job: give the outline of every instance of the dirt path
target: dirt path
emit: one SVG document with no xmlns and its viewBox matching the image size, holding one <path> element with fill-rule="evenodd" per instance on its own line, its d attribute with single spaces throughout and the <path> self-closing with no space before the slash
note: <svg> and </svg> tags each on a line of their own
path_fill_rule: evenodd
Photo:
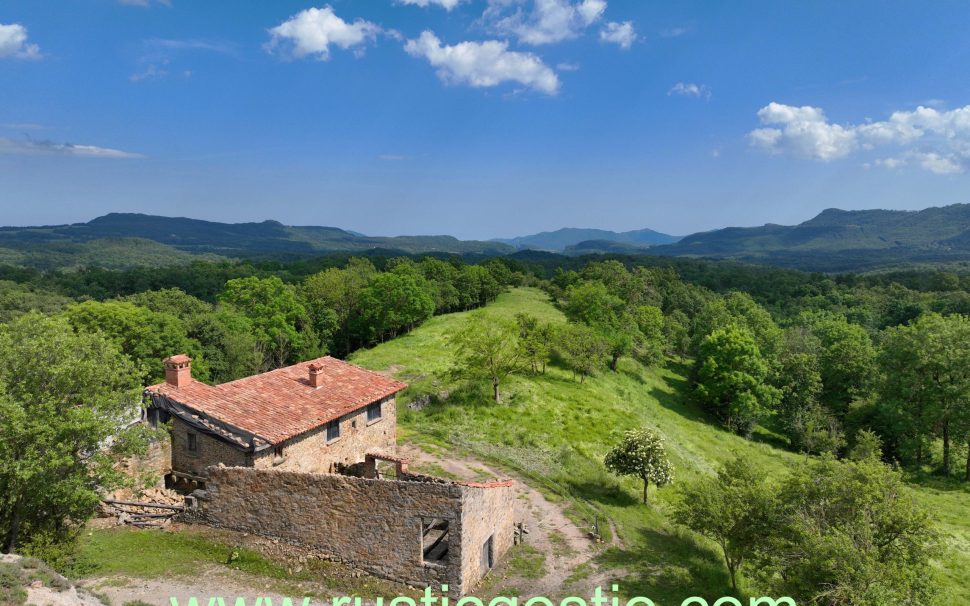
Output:
<svg viewBox="0 0 970 606">
<path fill-rule="evenodd" d="M 511 570 L 508 561 L 503 562 L 491 573 L 501 579 L 486 579 L 484 591 L 474 593 L 486 597 L 490 589 L 495 593 L 501 593 L 504 587 L 514 587 L 522 597 L 537 596 L 588 595 L 588 591 L 599 585 L 606 587 L 617 571 L 600 571 L 593 560 L 602 547 L 593 541 L 588 532 L 576 526 L 563 512 L 560 506 L 547 500 L 540 492 L 511 475 L 516 481 L 517 495 L 515 519 L 524 523 L 529 533 L 524 542 L 545 555 L 544 573 L 538 578 L 525 578 Z M 498 471 L 473 458 L 452 453 L 445 457 L 432 455 L 411 444 L 401 444 L 397 453 L 411 460 L 417 469 L 444 470 L 448 476 L 465 481 L 478 481 L 509 478 L 511 474 Z"/>
</svg>

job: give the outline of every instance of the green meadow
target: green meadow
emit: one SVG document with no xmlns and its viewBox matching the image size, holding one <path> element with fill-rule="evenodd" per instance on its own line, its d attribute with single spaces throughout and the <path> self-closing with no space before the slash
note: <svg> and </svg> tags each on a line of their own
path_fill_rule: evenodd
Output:
<svg viewBox="0 0 970 606">
<path fill-rule="evenodd" d="M 373 348 L 356 352 L 350 360 L 371 369 L 388 370 L 411 385 L 399 400 L 399 438 L 436 453 L 463 452 L 507 468 L 563 506 L 576 523 L 587 529 L 598 529 L 605 545 L 595 563 L 612 571 L 624 594 L 648 596 L 659 604 L 678 604 L 688 596 L 699 595 L 709 599 L 733 593 L 719 552 L 712 543 L 675 526 L 670 516 L 677 493 L 674 487 L 651 489 L 649 506 L 640 503 L 638 481 L 611 476 L 602 464 L 604 455 L 626 429 L 648 426 L 664 434 L 675 471 L 675 484 L 715 472 L 721 464 L 737 454 L 755 461 L 769 476 L 778 477 L 804 462 L 804 456 L 786 450 L 784 438 L 760 427 L 749 441 L 720 428 L 687 398 L 687 361 L 669 360 L 665 368 L 649 368 L 629 358 L 622 359 L 617 372 L 604 371 L 580 384 L 570 373 L 551 364 L 543 375 L 513 375 L 503 386 L 503 403 L 492 403 L 487 385 L 471 385 L 455 376 L 449 338 L 467 321 L 468 313 L 456 313 L 433 318 L 409 334 Z M 939 581 L 946 589 L 945 603 L 970 603 L 970 490 L 965 485 L 928 476 L 911 478 L 912 494 L 931 512 L 944 538 L 947 553 L 937 561 Z M 502 295 L 481 313 L 508 319 L 523 311 L 546 321 L 566 322 L 562 315 L 539 289 L 518 288 Z M 429 395 L 431 403 L 417 411 L 408 407 L 409 401 Z"/>
</svg>

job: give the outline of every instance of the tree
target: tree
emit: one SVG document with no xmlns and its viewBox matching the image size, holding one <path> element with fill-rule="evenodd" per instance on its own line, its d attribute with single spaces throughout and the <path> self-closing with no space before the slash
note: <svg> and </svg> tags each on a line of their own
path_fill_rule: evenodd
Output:
<svg viewBox="0 0 970 606">
<path fill-rule="evenodd" d="M 550 355 L 553 332 L 552 326 L 546 323 L 540 323 L 536 317 L 522 312 L 516 314 L 516 320 L 519 330 L 519 342 L 522 349 L 522 356 L 534 374 L 544 373 Z"/>
<path fill-rule="evenodd" d="M 370 341 L 396 337 L 400 331 L 409 331 L 432 316 L 435 305 L 426 281 L 417 274 L 403 270 L 376 274 L 361 294 L 358 333 L 366 340 Z"/>
<path fill-rule="evenodd" d="M 477 312 L 472 315 L 464 327 L 451 338 L 456 352 L 456 360 L 462 373 L 470 377 L 486 378 L 490 383 L 493 391 L 493 399 L 498 404 L 501 400 L 500 384 L 511 374 L 520 368 L 522 350 L 518 341 L 518 327 L 512 322 L 487 316 L 484 312 Z"/>
<path fill-rule="evenodd" d="M 781 391 L 779 410 L 781 423 L 794 447 L 807 452 L 833 452 L 838 446 L 839 422 L 818 403 L 822 388 L 822 381 L 819 369 L 818 355 L 821 345 L 807 328 L 796 326 L 785 331 L 781 351 L 776 369 L 776 383 Z"/>
<path fill-rule="evenodd" d="M 862 326 L 848 323 L 844 318 L 828 318 L 817 321 L 810 326 L 812 333 L 820 340 L 819 368 L 823 386 L 819 399 L 830 410 L 840 418 L 844 417 L 852 401 L 865 395 L 869 392 L 876 367 L 876 353 L 869 335 Z"/>
<path fill-rule="evenodd" d="M 665 353 L 682 357 L 688 354 L 690 346 L 689 318 L 683 311 L 676 309 L 664 316 L 664 323 L 663 330 L 666 349 Z"/>
<path fill-rule="evenodd" d="M 643 482 L 642 500 L 644 504 L 648 503 L 648 488 L 651 481 L 659 488 L 670 484 L 673 480 L 673 468 L 667 456 L 663 438 L 657 433 L 649 429 L 628 430 L 624 435 L 622 441 L 605 456 L 604 463 L 607 469 L 617 475 L 639 477 Z"/>
<path fill-rule="evenodd" d="M 268 354 L 266 362 L 270 367 L 281 367 L 305 355 L 312 355 L 319 352 L 317 339 L 313 332 L 306 309 L 300 301 L 294 288 L 275 276 L 266 278 L 249 277 L 229 280 L 220 296 L 220 301 L 243 314 L 251 321 L 256 335 Z"/>
<path fill-rule="evenodd" d="M 709 300 L 695 319 L 693 353 L 696 353 L 702 340 L 713 331 L 731 324 L 744 328 L 751 335 L 762 354 L 770 358 L 776 354 L 781 344 L 781 333 L 770 314 L 749 295 L 741 292 L 732 292 L 727 295 Z"/>
<path fill-rule="evenodd" d="M 953 438 L 970 434 L 970 318 L 958 315 L 945 317 L 938 314 L 926 314 L 908 326 L 887 329 L 880 358 L 883 380 L 879 390 L 884 404 L 899 421 L 899 428 L 920 444 L 928 433 L 942 439 L 943 451 L 942 474 L 949 475 L 951 468 L 951 445 Z M 918 450 L 917 461 L 922 458 Z"/>
<path fill-rule="evenodd" d="M 931 604 L 937 589 L 930 560 L 937 554 L 938 536 L 925 511 L 916 504 L 899 473 L 873 458 L 842 462 L 828 456 L 806 465 L 798 466 L 781 487 L 781 515 L 775 528 L 758 551 L 758 569 L 765 585 L 781 595 L 791 596 L 800 604 L 815 604 L 821 606 L 882 606 L 886 604 Z"/>
<path fill-rule="evenodd" d="M 650 305 L 639 305 L 632 311 L 632 318 L 635 329 L 633 334 L 634 342 L 634 349 L 638 357 L 647 364 L 656 364 L 662 361 L 667 347 L 667 341 L 665 331 L 665 318 L 660 308 Z"/>
<path fill-rule="evenodd" d="M 743 435 L 748 435 L 758 421 L 772 414 L 781 396 L 778 389 L 766 383 L 769 373 L 769 368 L 752 336 L 747 330 L 735 325 L 730 325 L 712 333 L 701 342 L 697 363 L 695 392 L 700 401 L 721 417 L 728 427 Z"/>
<path fill-rule="evenodd" d="M 0 330 L 0 533 L 3 551 L 10 551 L 38 539 L 57 542 L 68 540 L 94 513 L 99 502 L 99 490 L 116 487 L 123 476 L 113 468 L 114 455 L 141 453 L 146 445 L 137 428 L 126 429 L 132 421 L 139 419 L 141 378 L 139 372 L 113 341 L 100 334 L 74 331 L 65 318 L 27 314 Z M 111 437 L 111 452 L 104 449 Z"/>
<path fill-rule="evenodd" d="M 318 325 L 330 322 L 329 311 L 332 310 L 335 315 L 334 346 L 338 353 L 345 354 L 354 348 L 351 327 L 360 311 L 360 302 L 361 294 L 377 271 L 369 260 L 360 258 L 350 258 L 345 269 L 330 268 L 307 277 L 300 286 L 300 294 L 310 315 Z"/>
<path fill-rule="evenodd" d="M 881 440 L 877 434 L 870 430 L 861 430 L 855 436 L 855 443 L 849 452 L 849 459 L 857 461 L 867 460 L 871 459 L 876 460 L 880 460 L 882 455 L 882 444 Z"/>
<path fill-rule="evenodd" d="M 193 357 L 193 375 L 200 380 L 208 380 L 209 368 L 200 344 L 188 336 L 185 323 L 174 315 L 154 311 L 128 302 L 116 301 L 101 302 L 86 301 L 67 308 L 64 313 L 71 325 L 78 331 L 98 332 L 110 339 L 130 358 L 138 370 L 143 384 L 160 381 L 164 376 L 161 360 L 176 353 L 187 353 Z"/>
<path fill-rule="evenodd" d="M 581 383 L 605 363 L 609 352 L 609 344 L 599 332 L 592 328 L 583 324 L 566 324 L 557 330 L 556 341 L 556 348 L 559 356 L 567 367 L 573 371 L 575 377 L 579 378 Z"/>
<path fill-rule="evenodd" d="M 737 577 L 748 556 L 756 552 L 775 527 L 778 516 L 778 503 L 771 486 L 766 484 L 764 471 L 755 467 L 744 458 L 739 456 L 727 462 L 719 471 L 716 478 L 703 479 L 684 486 L 680 492 L 680 499 L 674 511 L 674 518 L 677 523 L 713 540 L 720 546 L 734 591 L 738 590 Z"/>
</svg>

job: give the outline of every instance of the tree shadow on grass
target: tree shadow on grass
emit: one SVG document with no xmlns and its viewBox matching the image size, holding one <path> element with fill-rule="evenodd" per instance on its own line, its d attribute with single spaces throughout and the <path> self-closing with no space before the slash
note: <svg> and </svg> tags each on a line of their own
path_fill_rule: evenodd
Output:
<svg viewBox="0 0 970 606">
<path fill-rule="evenodd" d="M 566 480 L 572 494 L 585 500 L 599 503 L 603 505 L 622 507 L 635 506 L 641 503 L 611 478 L 605 477 L 600 479 Z"/>
<path fill-rule="evenodd" d="M 671 532 L 650 528 L 640 529 L 635 545 L 622 548 L 613 547 L 603 552 L 597 559 L 598 564 L 608 568 L 625 570 L 628 574 L 620 580 L 620 590 L 624 595 L 648 597 L 660 606 L 681 604 L 687 597 L 700 596 L 707 598 L 711 603 L 718 597 L 733 595 L 745 601 L 747 596 L 733 592 L 730 587 L 729 577 L 720 554 L 709 546 L 701 543 L 685 531 L 675 530 Z"/>
<path fill-rule="evenodd" d="M 946 477 L 939 474 L 925 471 L 912 471 L 905 474 L 905 479 L 908 484 L 922 488 L 943 492 L 962 492 L 970 495 L 970 483 L 954 476 Z"/>
</svg>

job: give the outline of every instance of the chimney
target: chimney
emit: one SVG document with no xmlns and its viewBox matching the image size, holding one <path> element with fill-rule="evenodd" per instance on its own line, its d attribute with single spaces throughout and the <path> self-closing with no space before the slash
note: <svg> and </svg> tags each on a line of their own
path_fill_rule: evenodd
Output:
<svg viewBox="0 0 970 606">
<path fill-rule="evenodd" d="M 179 388 L 187 385 L 192 381 L 191 374 L 191 358 L 184 354 L 180 354 L 169 357 L 164 360 L 165 374 L 165 380 L 166 384 Z"/>
<path fill-rule="evenodd" d="M 309 372 L 309 383 L 312 388 L 319 389 L 323 384 L 323 366 L 320 364 L 315 362 L 310 364 L 308 368 Z"/>
</svg>

